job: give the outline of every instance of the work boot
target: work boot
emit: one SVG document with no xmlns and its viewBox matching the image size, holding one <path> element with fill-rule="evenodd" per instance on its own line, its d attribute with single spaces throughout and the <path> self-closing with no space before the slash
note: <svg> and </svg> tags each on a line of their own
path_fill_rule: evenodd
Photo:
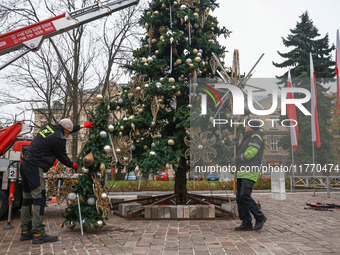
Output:
<svg viewBox="0 0 340 255">
<path fill-rule="evenodd" d="M 253 229 L 252 225 L 245 225 L 241 224 L 240 226 L 236 227 L 235 226 L 235 231 L 252 231 Z"/>
<path fill-rule="evenodd" d="M 32 244 L 41 244 L 50 242 L 54 242 L 58 240 L 58 236 L 50 236 L 45 233 L 42 234 L 38 236 L 34 236 L 32 242 Z"/>
<path fill-rule="evenodd" d="M 32 240 L 34 236 L 34 233 L 30 231 L 28 231 L 24 233 L 24 232 L 21 233 L 21 237 L 20 240 L 23 241 L 28 240 Z"/>
<path fill-rule="evenodd" d="M 264 224 L 267 220 L 267 219 L 264 215 L 264 218 L 260 221 L 256 221 L 254 228 L 254 230 L 257 230 L 255 231 L 260 230 L 262 229 Z"/>
</svg>

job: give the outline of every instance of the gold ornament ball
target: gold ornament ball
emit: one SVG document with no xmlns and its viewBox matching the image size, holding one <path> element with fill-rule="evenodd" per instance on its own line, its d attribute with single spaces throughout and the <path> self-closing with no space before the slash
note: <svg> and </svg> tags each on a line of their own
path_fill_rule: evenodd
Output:
<svg viewBox="0 0 340 255">
<path fill-rule="evenodd" d="M 196 12 L 195 11 L 194 16 L 197 18 L 199 18 L 199 14 Z"/>
<path fill-rule="evenodd" d="M 162 8 L 166 8 L 166 4 L 164 2 L 162 5 Z"/>
<path fill-rule="evenodd" d="M 199 49 L 194 49 L 193 52 L 193 54 L 197 55 L 199 51 L 197 50 Z"/>
<path fill-rule="evenodd" d="M 156 49 L 155 54 L 159 54 L 159 50 L 157 50 Z"/>
<path fill-rule="evenodd" d="M 197 13 L 201 12 L 200 11 L 200 10 L 197 6 L 195 9 L 196 14 Z"/>
<path fill-rule="evenodd" d="M 175 89 L 176 89 L 176 85 L 175 87 L 174 85 L 170 88 Z"/>
<path fill-rule="evenodd" d="M 152 42 L 154 45 L 157 41 L 158 40 L 154 38 L 153 40 L 152 38 Z"/>
<path fill-rule="evenodd" d="M 146 145 L 144 145 L 143 148 L 144 150 L 148 150 L 150 148 Z"/>
<path fill-rule="evenodd" d="M 169 77 L 169 83 L 174 83 L 175 81 L 175 79 L 171 77 L 170 79 Z"/>
<path fill-rule="evenodd" d="M 166 28 L 166 27 L 162 25 L 162 26 L 159 27 L 159 32 L 162 33 Z"/>
<path fill-rule="evenodd" d="M 181 95 L 181 91 L 177 91 L 175 94 L 176 96 L 180 96 Z"/>
<path fill-rule="evenodd" d="M 189 67 L 192 68 L 195 66 L 193 64 L 189 64 Z"/>
<path fill-rule="evenodd" d="M 164 35 L 160 36 L 160 40 L 163 41 L 164 41 L 164 36 L 162 36 Z"/>
<path fill-rule="evenodd" d="M 147 15 L 151 15 L 151 12 L 149 11 L 148 10 Z"/>
<path fill-rule="evenodd" d="M 201 58 L 200 57 L 196 57 L 195 60 L 195 62 L 199 63 L 200 61 L 201 63 Z"/>
<path fill-rule="evenodd" d="M 120 130 L 123 131 L 124 131 L 124 126 L 120 126 Z"/>
<path fill-rule="evenodd" d="M 216 29 L 213 27 L 211 27 L 211 30 L 214 31 Z"/>
<path fill-rule="evenodd" d="M 158 99 L 158 103 L 160 104 L 163 103 L 163 99 Z"/>
<path fill-rule="evenodd" d="M 184 75 L 182 73 L 181 78 L 184 78 Z"/>
<path fill-rule="evenodd" d="M 101 172 L 104 172 L 105 168 L 105 164 L 103 163 L 101 163 L 99 168 Z"/>
<path fill-rule="evenodd" d="M 188 109 L 191 109 L 192 107 L 191 103 L 190 105 L 189 103 L 187 106 Z"/>
<path fill-rule="evenodd" d="M 176 142 L 172 139 L 169 139 L 168 141 L 168 145 L 173 146 L 175 143 Z"/>
<path fill-rule="evenodd" d="M 139 108 L 138 111 L 139 114 L 143 113 L 144 110 L 141 108 Z"/>
<path fill-rule="evenodd" d="M 181 59 L 177 59 L 176 62 L 177 66 L 178 65 L 182 64 L 182 60 Z"/>
<path fill-rule="evenodd" d="M 104 97 L 100 94 L 99 93 L 96 97 L 98 101 L 101 101 L 103 98 Z"/>
</svg>

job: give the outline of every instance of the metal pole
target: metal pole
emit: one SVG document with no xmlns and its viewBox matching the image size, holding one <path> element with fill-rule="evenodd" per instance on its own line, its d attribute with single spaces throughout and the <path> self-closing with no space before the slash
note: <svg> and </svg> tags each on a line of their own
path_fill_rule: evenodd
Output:
<svg viewBox="0 0 340 255">
<path fill-rule="evenodd" d="M 83 224 L 82 220 L 81 211 L 80 203 L 79 194 L 77 194 L 78 211 L 79 213 L 79 219 L 81 231 L 81 235 L 84 235 L 83 230 Z"/>
<path fill-rule="evenodd" d="M 291 192 L 293 192 L 295 188 L 295 166 L 294 157 L 294 153 L 293 146 L 291 146 L 292 150 L 292 171 L 291 186 Z"/>
<path fill-rule="evenodd" d="M 28 49 L 26 50 L 22 53 L 12 59 L 4 64 L 5 65 L 0 66 L 0 70 L 4 69 L 6 67 L 18 59 L 25 55 L 33 49 Z"/>
<path fill-rule="evenodd" d="M 329 176 L 326 176 L 326 180 L 327 190 L 327 195 L 329 199 L 330 197 L 330 181 Z"/>
<path fill-rule="evenodd" d="M 312 140 L 312 155 L 313 171 L 313 183 L 314 189 L 313 196 L 315 196 L 316 189 L 315 184 L 315 165 L 314 150 L 314 143 Z"/>
</svg>

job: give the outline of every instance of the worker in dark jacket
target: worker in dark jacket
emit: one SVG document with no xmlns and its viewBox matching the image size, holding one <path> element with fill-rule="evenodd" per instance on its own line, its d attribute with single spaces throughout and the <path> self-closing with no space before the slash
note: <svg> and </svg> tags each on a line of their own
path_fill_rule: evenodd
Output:
<svg viewBox="0 0 340 255">
<path fill-rule="evenodd" d="M 70 133 L 76 132 L 83 128 L 88 128 L 93 127 L 93 123 L 89 121 L 82 125 L 74 125 L 70 119 L 62 119 L 58 125 L 46 124 L 34 138 L 24 156 L 20 168 L 20 173 L 22 178 L 23 194 L 23 198 L 21 212 L 21 226 L 22 232 L 21 237 L 21 241 L 33 239 L 32 244 L 39 244 L 49 242 L 53 242 L 58 240 L 58 236 L 48 236 L 45 232 L 43 223 L 46 198 L 45 179 L 44 181 L 43 173 L 48 171 L 53 165 L 56 159 L 66 166 L 77 170 L 78 167 L 76 163 L 72 162 L 66 154 L 66 136 Z M 32 225 L 31 208 L 33 204 L 33 223 Z"/>
<path fill-rule="evenodd" d="M 263 154 L 264 146 L 263 135 L 259 130 L 261 123 L 257 120 L 251 120 L 245 127 L 245 134 L 240 144 L 237 149 L 237 158 L 232 160 L 236 163 L 237 175 L 237 189 L 236 198 L 238 207 L 239 217 L 242 221 L 241 225 L 235 228 L 235 231 L 241 231 L 260 230 L 267 219 L 258 207 L 251 195 L 254 185 L 257 181 L 260 172 L 260 168 Z M 254 228 L 253 229 L 251 213 L 253 215 L 256 221 Z"/>
</svg>

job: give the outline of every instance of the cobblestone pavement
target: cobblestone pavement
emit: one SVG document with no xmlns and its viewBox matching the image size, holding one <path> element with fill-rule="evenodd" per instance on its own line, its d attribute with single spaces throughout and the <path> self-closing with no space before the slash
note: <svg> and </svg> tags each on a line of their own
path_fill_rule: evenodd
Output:
<svg viewBox="0 0 340 255">
<path fill-rule="evenodd" d="M 0 254 L 66 254 L 70 255 L 77 254 L 146 254 L 155 255 L 194 254 L 198 255 L 213 254 L 245 254 L 249 255 L 256 254 L 266 255 L 271 254 L 307 254 L 311 255 L 324 254 L 340 254 L 340 210 L 328 211 L 304 210 L 305 202 L 318 202 L 339 203 L 339 193 L 332 193 L 332 198 L 328 199 L 326 193 L 317 193 L 315 198 L 309 193 L 287 194 L 287 201 L 275 201 L 271 199 L 271 194 L 254 194 L 253 197 L 261 203 L 263 211 L 268 219 L 262 231 L 234 232 L 233 228 L 240 224 L 240 220 L 230 221 L 219 220 L 203 221 L 148 221 L 128 221 L 116 216 L 110 216 L 106 226 L 100 231 L 88 231 L 81 237 L 79 228 L 72 230 L 66 228 L 62 229 L 61 224 L 63 220 L 61 216 L 64 207 L 51 204 L 46 209 L 46 233 L 59 236 L 59 241 L 52 244 L 32 245 L 30 241 L 20 241 L 20 224 L 19 213 L 14 213 L 13 224 L 15 228 L 10 230 L 0 229 Z M 1 227 L 7 221 L 1 220 Z"/>
</svg>

